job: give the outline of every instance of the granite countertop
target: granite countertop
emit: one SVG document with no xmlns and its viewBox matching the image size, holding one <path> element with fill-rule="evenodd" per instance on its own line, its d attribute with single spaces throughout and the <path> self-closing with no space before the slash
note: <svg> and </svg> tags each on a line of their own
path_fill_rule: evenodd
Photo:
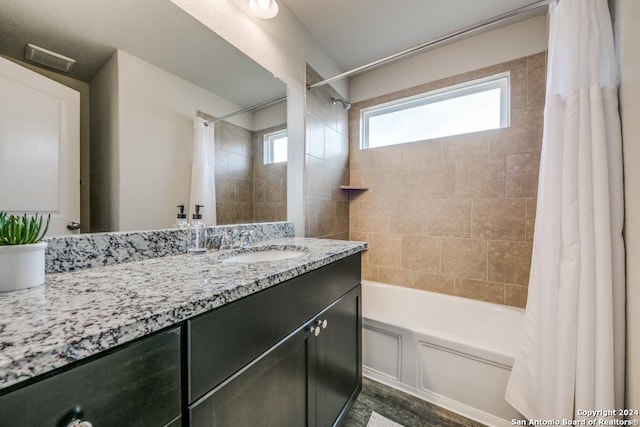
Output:
<svg viewBox="0 0 640 427">
<path fill-rule="evenodd" d="M 367 248 L 365 243 L 333 240 L 298 238 L 286 238 L 254 244 L 244 249 L 229 251 L 213 251 L 201 256 L 178 255 L 81 270 L 67 273 L 47 274 L 44 286 L 18 291 L 0 294 L 0 390 L 22 381 L 178 323 L 184 320 L 359 252 Z M 223 260 L 242 251 L 272 248 L 304 250 L 305 255 L 287 260 L 253 263 L 222 263 Z"/>
</svg>

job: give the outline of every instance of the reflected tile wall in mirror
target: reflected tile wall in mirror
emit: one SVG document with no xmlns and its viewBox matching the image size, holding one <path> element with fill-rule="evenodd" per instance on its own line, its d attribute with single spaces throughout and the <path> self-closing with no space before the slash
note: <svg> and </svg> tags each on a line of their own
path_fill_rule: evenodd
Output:
<svg viewBox="0 0 640 427">
<path fill-rule="evenodd" d="M 286 123 L 253 132 L 227 122 L 216 122 L 216 134 L 215 138 L 216 150 L 216 211 L 218 224 L 231 224 L 255 222 L 273 222 L 286 220 L 286 162 L 268 164 L 264 164 L 264 135 L 278 130 L 286 129 Z"/>
<path fill-rule="evenodd" d="M 280 130 L 286 129 L 286 124 L 282 124 L 254 132 L 253 142 L 254 152 L 254 186 L 255 190 L 254 197 L 254 222 L 262 222 L 285 221 L 287 214 L 287 162 L 265 164 L 264 153 L 264 135 L 270 133 Z"/>
</svg>

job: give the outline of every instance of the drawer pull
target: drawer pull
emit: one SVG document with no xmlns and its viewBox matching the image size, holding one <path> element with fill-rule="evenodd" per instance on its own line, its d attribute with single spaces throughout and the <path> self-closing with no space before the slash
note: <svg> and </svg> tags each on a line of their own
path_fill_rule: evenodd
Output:
<svg viewBox="0 0 640 427">
<path fill-rule="evenodd" d="M 313 324 L 309 329 L 309 331 L 317 337 L 321 332 L 322 329 L 326 329 L 328 323 L 326 319 L 325 320 L 318 319 L 315 323 L 315 327 Z"/>
<path fill-rule="evenodd" d="M 92 423 L 88 422 L 90 421 L 85 421 L 79 420 L 75 419 L 77 420 L 74 420 L 67 425 L 67 427 L 92 427 Z"/>
</svg>

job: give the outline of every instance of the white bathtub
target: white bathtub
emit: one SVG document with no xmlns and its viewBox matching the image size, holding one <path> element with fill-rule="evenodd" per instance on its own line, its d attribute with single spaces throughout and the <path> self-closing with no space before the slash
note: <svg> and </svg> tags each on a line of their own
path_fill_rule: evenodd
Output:
<svg viewBox="0 0 640 427">
<path fill-rule="evenodd" d="M 524 310 L 506 306 L 372 282 L 363 281 L 363 371 L 364 375 L 485 424 L 494 426 L 511 425 L 511 420 L 520 416 L 504 399 L 506 385 L 513 363 L 522 326 Z"/>
</svg>

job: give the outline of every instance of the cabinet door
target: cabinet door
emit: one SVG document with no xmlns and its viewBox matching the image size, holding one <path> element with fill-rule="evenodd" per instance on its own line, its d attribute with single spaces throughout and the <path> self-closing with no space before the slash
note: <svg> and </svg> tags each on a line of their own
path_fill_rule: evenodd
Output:
<svg viewBox="0 0 640 427">
<path fill-rule="evenodd" d="M 361 292 L 359 286 L 348 293 L 329 309 L 318 317 L 318 324 L 323 328 L 317 338 L 316 347 L 316 369 L 315 373 L 316 387 L 316 418 L 318 427 L 332 426 L 349 408 L 357 396 L 361 388 Z"/>
<path fill-rule="evenodd" d="M 192 427 L 207 427 L 211 426 L 222 427 L 298 427 L 310 425 L 309 416 L 310 399 L 308 391 L 307 375 L 310 361 L 310 335 L 306 330 L 302 330 L 274 348 L 248 367 L 242 370 L 198 401 L 190 409 L 190 423 Z"/>
</svg>

